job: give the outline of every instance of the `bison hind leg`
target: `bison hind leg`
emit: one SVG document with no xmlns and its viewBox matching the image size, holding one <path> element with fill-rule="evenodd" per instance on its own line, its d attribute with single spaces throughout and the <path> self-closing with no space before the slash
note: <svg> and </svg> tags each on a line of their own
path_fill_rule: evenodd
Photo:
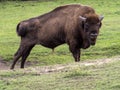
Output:
<svg viewBox="0 0 120 90">
<path fill-rule="evenodd" d="M 20 47 L 15 54 L 13 60 L 13 62 L 10 68 L 10 69 L 14 69 L 14 67 L 16 63 L 22 55 L 22 51 Z"/>
<path fill-rule="evenodd" d="M 30 52 L 34 46 L 35 45 L 33 45 L 26 47 L 26 48 L 23 53 L 22 56 L 21 64 L 21 68 L 24 68 L 24 65 L 26 60 L 30 53 Z"/>
<path fill-rule="evenodd" d="M 30 52 L 34 46 L 33 44 L 28 45 L 24 45 L 22 43 L 19 48 L 15 54 L 13 60 L 13 62 L 10 68 L 10 69 L 14 69 L 16 63 L 19 59 L 20 58 L 22 57 L 21 66 L 21 68 L 24 68 L 24 64 L 26 59 L 30 53 Z"/>
</svg>

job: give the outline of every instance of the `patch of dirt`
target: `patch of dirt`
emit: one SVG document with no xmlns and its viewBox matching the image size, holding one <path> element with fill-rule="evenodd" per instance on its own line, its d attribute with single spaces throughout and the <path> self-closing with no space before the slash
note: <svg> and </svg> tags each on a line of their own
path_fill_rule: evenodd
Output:
<svg viewBox="0 0 120 90">
<path fill-rule="evenodd" d="M 25 73 L 34 72 L 38 74 L 45 74 L 53 72 L 58 72 L 67 71 L 71 68 L 73 68 L 81 66 L 88 66 L 101 65 L 110 63 L 118 61 L 120 61 L 120 56 L 116 56 L 118 57 L 110 58 L 103 59 L 99 59 L 92 61 L 86 61 L 82 62 L 82 61 L 78 63 L 64 64 L 65 65 L 61 64 L 63 65 L 58 65 L 44 66 L 35 66 L 36 64 L 36 62 L 34 66 L 33 65 L 33 61 L 31 65 L 31 61 L 30 63 L 29 61 L 25 63 L 26 68 L 24 70 Z M 0 57 L 0 70 L 9 70 L 10 66 L 11 63 L 7 62 L 4 62 Z M 16 70 L 19 68 L 20 64 L 19 62 L 15 67 L 15 71 Z"/>
<path fill-rule="evenodd" d="M 3 58 L 0 58 L 0 59 L 0 70 L 7 70 L 8 68 L 8 63 L 1 59 Z"/>
<path fill-rule="evenodd" d="M 7 70 L 8 68 L 8 67 L 5 62 L 4 62 L 0 60 L 0 70 Z"/>
<path fill-rule="evenodd" d="M 8 70 L 9 68 L 9 62 L 5 61 L 1 56 L 0 59 L 0 70 Z"/>
<path fill-rule="evenodd" d="M 10 70 L 10 67 L 12 63 L 12 61 L 10 62 L 6 61 L 0 57 L 0 70 Z M 37 62 L 33 62 L 27 61 L 25 64 L 25 66 L 26 68 L 31 66 L 31 67 L 37 64 Z M 20 63 L 22 62 L 18 61 L 15 66 L 15 69 L 19 69 L 20 67 Z"/>
<path fill-rule="evenodd" d="M 112 63 L 118 61 L 120 61 L 120 55 L 119 57 L 109 58 L 103 59 L 99 59 L 92 61 L 78 62 L 80 63 L 77 62 L 69 64 L 61 65 L 57 65 L 49 66 L 39 67 L 41 66 L 33 68 L 25 69 L 25 72 L 32 72 L 30 71 L 35 72 L 38 74 L 46 74 L 54 72 L 66 72 L 73 68 L 75 68 L 81 66 L 92 66 L 97 65 L 97 66 L 105 64 Z"/>
</svg>

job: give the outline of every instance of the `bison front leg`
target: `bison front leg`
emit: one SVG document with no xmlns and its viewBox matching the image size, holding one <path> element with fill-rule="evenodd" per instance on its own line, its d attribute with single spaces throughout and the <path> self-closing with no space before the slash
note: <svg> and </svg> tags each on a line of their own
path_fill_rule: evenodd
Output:
<svg viewBox="0 0 120 90">
<path fill-rule="evenodd" d="M 75 60 L 75 62 L 79 62 L 80 60 L 80 52 L 81 54 L 80 48 L 75 47 L 77 46 L 71 46 L 70 44 L 69 48 L 72 53 Z"/>
</svg>

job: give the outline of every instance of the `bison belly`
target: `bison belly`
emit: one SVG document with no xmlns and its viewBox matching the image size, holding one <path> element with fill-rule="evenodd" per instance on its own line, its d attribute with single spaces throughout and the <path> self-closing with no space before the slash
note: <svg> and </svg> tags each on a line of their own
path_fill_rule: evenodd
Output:
<svg viewBox="0 0 120 90">
<path fill-rule="evenodd" d="M 52 29 L 51 30 L 47 29 L 47 30 L 42 31 L 39 33 L 39 35 L 38 35 L 38 44 L 44 45 L 42 45 L 49 48 L 54 48 L 60 45 L 65 43 L 66 39 L 65 39 L 65 34 L 60 30 L 57 29 L 56 30 L 52 30 Z M 48 31 L 47 31 L 48 30 Z"/>
<path fill-rule="evenodd" d="M 64 39 L 56 38 L 45 38 L 41 37 L 43 38 L 39 40 L 39 44 L 41 44 L 41 45 L 49 48 L 53 48 L 52 49 L 60 45 L 65 43 L 65 40 Z"/>
</svg>

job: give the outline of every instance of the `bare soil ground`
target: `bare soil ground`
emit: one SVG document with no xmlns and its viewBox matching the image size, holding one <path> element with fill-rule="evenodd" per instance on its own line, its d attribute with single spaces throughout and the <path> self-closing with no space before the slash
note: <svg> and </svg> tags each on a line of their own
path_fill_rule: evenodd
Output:
<svg viewBox="0 0 120 90">
<path fill-rule="evenodd" d="M 26 62 L 25 66 L 27 67 L 24 69 L 24 71 L 29 73 L 30 72 L 35 72 L 41 74 L 45 74 L 53 72 L 58 72 L 67 71 L 68 69 L 77 67 L 82 66 L 88 66 L 101 65 L 114 62 L 119 61 L 120 61 L 120 56 L 117 56 L 117 57 L 102 59 L 100 59 L 88 61 L 82 61 L 78 63 L 63 64 L 57 65 L 43 66 L 34 66 L 36 65 L 35 63 L 33 67 L 33 63 L 32 61 L 32 65 L 30 61 Z M 6 62 L 1 59 L 3 58 L 0 58 L 0 70 L 9 70 L 11 63 L 12 62 Z M 21 65 L 19 64 L 21 63 L 18 63 L 15 68 L 16 71 L 19 67 Z"/>
<path fill-rule="evenodd" d="M 0 70 L 10 70 L 10 67 L 12 63 L 12 60 L 11 62 L 3 60 L 0 56 Z M 27 61 L 25 64 L 25 66 L 26 68 L 31 66 L 36 65 L 37 62 L 33 62 Z M 20 64 L 21 62 L 19 60 L 15 66 L 16 69 L 20 68 Z"/>
<path fill-rule="evenodd" d="M 8 65 L 6 61 L 5 63 L 4 59 L 3 61 L 2 58 L 0 58 L 0 70 L 4 70 L 8 69 Z"/>
</svg>

